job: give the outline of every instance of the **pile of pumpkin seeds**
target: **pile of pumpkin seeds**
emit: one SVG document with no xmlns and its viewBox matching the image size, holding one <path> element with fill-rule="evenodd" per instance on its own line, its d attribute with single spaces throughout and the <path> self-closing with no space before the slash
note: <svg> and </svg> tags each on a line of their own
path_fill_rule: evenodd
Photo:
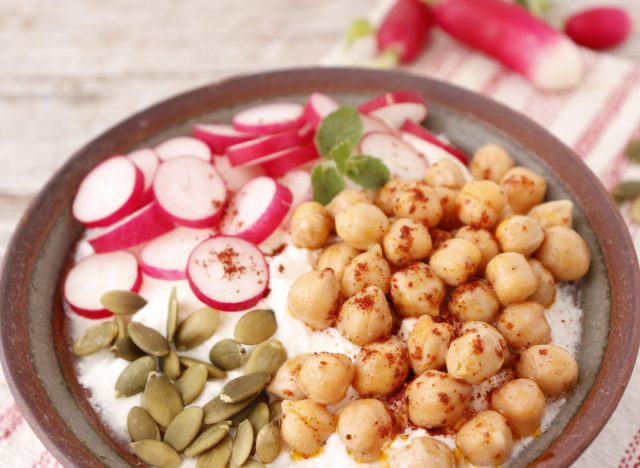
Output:
<svg viewBox="0 0 640 468">
<path fill-rule="evenodd" d="M 280 426 L 281 410 L 279 402 L 270 404 L 265 389 L 287 357 L 286 350 L 280 341 L 270 338 L 278 327 L 272 310 L 259 309 L 246 313 L 235 325 L 234 338 L 221 339 L 209 350 L 210 363 L 177 354 L 203 344 L 215 333 L 219 322 L 219 311 L 205 307 L 193 312 L 178 324 L 179 308 L 175 287 L 169 298 L 166 337 L 141 323 L 126 320 L 146 305 L 146 299 L 130 291 L 110 291 L 102 296 L 101 304 L 114 315 L 114 320 L 102 322 L 88 329 L 73 343 L 72 350 L 76 356 L 87 356 L 109 347 L 114 357 L 130 361 L 115 383 L 116 396 L 133 396 L 141 393 L 141 405 L 132 407 L 128 414 L 127 427 L 132 441 L 131 448 L 146 463 L 163 468 L 177 467 L 183 457 L 197 457 L 197 468 L 234 466 L 254 468 L 273 461 L 281 451 Z M 226 378 L 226 371 L 236 370 L 243 366 L 244 374 L 227 382 L 218 396 L 201 407 L 189 406 L 202 392 L 208 379 Z M 256 345 L 250 354 L 244 345 Z"/>
<path fill-rule="evenodd" d="M 620 204 L 627 202 L 631 202 L 630 215 L 632 221 L 640 225 L 640 180 L 623 180 L 613 189 L 613 198 Z M 626 148 L 625 153 L 629 161 L 636 164 L 640 163 L 640 139 L 630 140 Z"/>
</svg>

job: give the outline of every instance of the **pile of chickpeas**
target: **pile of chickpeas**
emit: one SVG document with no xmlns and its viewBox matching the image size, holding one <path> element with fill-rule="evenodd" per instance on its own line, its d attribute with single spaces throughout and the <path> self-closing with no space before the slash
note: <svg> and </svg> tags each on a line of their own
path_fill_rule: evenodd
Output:
<svg viewBox="0 0 640 468">
<path fill-rule="evenodd" d="M 489 144 L 476 152 L 470 166 L 471 177 L 456 163 L 444 159 L 428 168 L 422 182 L 393 179 L 376 193 L 348 189 L 337 195 L 326 207 L 311 201 L 296 208 L 290 228 L 294 246 L 320 250 L 315 269 L 299 277 L 288 292 L 289 313 L 317 331 L 332 327 L 361 349 L 354 360 L 343 354 L 321 353 L 299 355 L 283 364 L 267 390 L 283 400 L 282 438 L 292 451 L 306 457 L 317 453 L 335 431 L 352 456 L 361 461 L 375 461 L 389 441 L 408 427 L 454 434 L 459 453 L 474 465 L 497 465 L 509 458 L 514 440 L 538 431 L 547 400 L 572 390 L 578 379 L 578 367 L 573 355 L 551 342 L 551 331 L 544 312 L 555 300 L 556 281 L 575 281 L 587 274 L 591 255 L 582 237 L 572 229 L 572 203 L 566 200 L 545 202 L 546 179 L 530 169 L 516 166 L 511 156 L 499 146 Z M 392 466 L 413 467 L 455 467 L 454 455 L 446 445 L 430 437 L 416 437 L 393 455 Z M 502 380 L 487 399 L 487 409 L 474 414 L 470 407 L 473 387 L 505 371 L 510 377 Z M 333 414 L 327 407 L 344 401 L 351 386 L 361 399 L 349 401 Z M 415 322 L 405 341 L 398 329 L 403 318 Z"/>
</svg>

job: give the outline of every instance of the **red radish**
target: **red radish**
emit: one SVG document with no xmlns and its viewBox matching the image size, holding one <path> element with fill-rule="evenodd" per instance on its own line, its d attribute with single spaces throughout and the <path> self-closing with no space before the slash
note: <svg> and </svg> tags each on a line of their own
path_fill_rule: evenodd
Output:
<svg viewBox="0 0 640 468">
<path fill-rule="evenodd" d="M 227 148 L 226 153 L 229 158 L 230 163 L 234 166 L 248 166 L 258 164 L 267 157 L 277 152 L 292 148 L 298 145 L 306 143 L 312 140 L 314 132 L 309 128 L 291 130 L 272 135 L 266 136 L 238 144 Z"/>
<path fill-rule="evenodd" d="M 578 44 L 592 49 L 599 50 L 611 48 L 622 44 L 630 35 L 632 31 L 632 21 L 627 11 L 622 8 L 610 6 L 612 7 L 596 7 L 587 9 L 575 14 L 569 18 L 565 26 L 565 32 L 572 40 Z"/>
<path fill-rule="evenodd" d="M 174 227 L 173 223 L 165 217 L 154 201 L 152 203 L 131 214 L 125 218 L 94 235 L 88 241 L 92 246 L 96 252 L 102 253 L 125 249 L 135 246 L 153 239 L 172 230 Z"/>
<path fill-rule="evenodd" d="M 226 155 L 214 157 L 213 164 L 216 169 L 225 181 L 229 191 L 234 192 L 251 180 L 264 174 L 264 172 L 259 166 L 237 167 L 232 167 Z"/>
<path fill-rule="evenodd" d="M 196 124 L 192 129 L 193 136 L 207 143 L 215 155 L 223 154 L 227 147 L 256 138 L 256 135 L 238 131 L 230 125 L 222 124 Z"/>
<path fill-rule="evenodd" d="M 165 280 L 182 280 L 186 278 L 186 270 L 188 259 L 191 253 L 198 244 L 214 235 L 214 231 L 207 229 L 197 229 L 182 227 L 177 228 L 149 242 L 142 250 L 140 254 L 140 260 L 143 272 L 152 277 Z"/>
<path fill-rule="evenodd" d="M 279 182 L 290 190 L 292 197 L 291 207 L 283 223 L 284 225 L 288 224 L 295 208 L 301 204 L 312 199 L 312 191 L 311 176 L 309 172 L 305 170 L 292 170 L 280 178 Z"/>
<path fill-rule="evenodd" d="M 437 24 L 453 37 L 473 48 L 479 50 L 496 59 L 506 66 L 523 75 L 540 88 L 548 90 L 558 90 L 575 86 L 580 82 L 583 72 L 583 61 L 579 49 L 564 35 L 520 6 L 504 0 L 426 0 L 431 5 Z"/>
<path fill-rule="evenodd" d="M 370 115 L 379 119 L 392 129 L 397 130 L 408 119 L 417 122 L 421 122 L 426 118 L 428 110 L 426 103 L 421 93 L 413 91 L 398 91 L 388 93 L 377 97 L 359 106 L 359 111 L 364 114 Z"/>
<path fill-rule="evenodd" d="M 177 157 L 184 156 L 191 156 L 199 158 L 208 162 L 211 160 L 211 149 L 202 141 L 192 137 L 182 136 L 168 139 L 154 148 L 155 151 L 161 160 L 164 161 Z"/>
<path fill-rule="evenodd" d="M 71 309 L 79 315 L 91 319 L 98 319 L 110 317 L 112 313 L 104 309 L 100 301 L 101 296 L 108 291 L 117 290 L 124 290 L 137 292 L 140 288 L 142 281 L 142 276 L 135 256 L 129 252 L 122 251 L 102 254 L 94 254 L 86 257 L 73 266 L 67 275 L 64 284 L 64 296 Z"/>
<path fill-rule="evenodd" d="M 442 146 L 434 144 L 411 133 L 406 132 L 402 132 L 401 137 L 404 141 L 412 146 L 425 160 L 428 166 L 430 166 L 443 159 L 446 159 L 457 165 L 460 169 L 466 180 L 471 180 L 472 177 L 467 166 L 449 152 L 443 149 Z"/>
<path fill-rule="evenodd" d="M 280 224 L 286 215 L 292 203 L 292 195 L 289 189 L 269 177 L 264 176 L 251 180 L 231 197 L 228 208 L 220 225 L 221 234 L 238 237 L 254 243 L 258 244 L 268 237 Z"/>
<path fill-rule="evenodd" d="M 222 311 L 232 312 L 245 310 L 255 305 L 265 295 L 269 282 L 269 270 L 264 256 L 256 246 L 245 240 L 234 237 L 219 236 L 204 241 L 197 246 L 190 255 L 187 266 L 187 278 L 194 294 L 205 304 Z"/>
<path fill-rule="evenodd" d="M 261 165 L 266 175 L 276 178 L 283 176 L 289 171 L 315 160 L 319 157 L 315 144 L 311 143 L 306 145 L 296 147 L 273 154 L 269 159 L 261 163 Z"/>
<path fill-rule="evenodd" d="M 408 120 L 401 126 L 401 131 L 409 133 L 430 143 L 441 148 L 457 159 L 465 165 L 468 165 L 469 159 L 467 155 L 462 151 L 440 140 L 437 136 L 433 134 L 424 127 L 413 122 L 413 121 Z"/>
<path fill-rule="evenodd" d="M 301 105 L 293 103 L 276 103 L 272 104 L 266 104 L 247 109 L 235 115 L 233 119 L 233 127 L 239 131 L 264 135 L 268 135 L 302 127 L 305 121 L 303 109 Z"/>
<path fill-rule="evenodd" d="M 119 220 L 139 207 L 143 200 L 144 178 L 142 173 L 127 156 L 114 156 L 99 164 L 86 175 L 79 187 L 72 206 L 72 215 L 81 223 L 87 227 L 100 227 L 107 226 Z"/>
<path fill-rule="evenodd" d="M 142 173 L 144 178 L 143 205 L 148 203 L 153 199 L 153 194 L 151 189 L 155 172 L 160 163 L 159 159 L 155 152 L 151 149 L 146 148 L 134 151 L 128 154 L 128 156 L 131 160 L 138 168 Z"/>
<path fill-rule="evenodd" d="M 379 158 L 385 163 L 392 175 L 411 180 L 422 180 L 427 166 L 424 159 L 416 152 L 412 146 L 406 143 L 398 137 L 393 134 L 381 132 L 371 132 L 362 137 L 359 147 L 359 151 L 363 154 Z"/>
<path fill-rule="evenodd" d="M 434 25 L 433 17 L 427 5 L 422 0 L 397 0 L 387 13 L 376 33 L 376 37 L 378 52 L 382 53 L 390 51 L 396 54 L 400 63 L 407 63 L 412 61 L 422 52 L 429 33 Z"/>
<path fill-rule="evenodd" d="M 336 100 L 322 93 L 314 92 L 309 98 L 304 108 L 304 114 L 306 121 L 314 127 L 317 127 L 324 118 L 325 117 L 337 109 L 340 105 Z"/>
<path fill-rule="evenodd" d="M 371 115 L 362 114 L 360 115 L 363 125 L 363 135 L 372 132 L 376 131 L 387 132 L 392 133 L 393 131 L 390 127 L 386 125 L 383 121 L 378 118 Z"/>
</svg>

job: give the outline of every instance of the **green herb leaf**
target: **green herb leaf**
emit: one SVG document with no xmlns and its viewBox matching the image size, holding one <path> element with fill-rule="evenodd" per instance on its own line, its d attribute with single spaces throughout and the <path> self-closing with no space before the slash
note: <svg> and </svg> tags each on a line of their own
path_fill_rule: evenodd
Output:
<svg viewBox="0 0 640 468">
<path fill-rule="evenodd" d="M 636 140 L 631 140 L 628 144 L 626 148 L 626 154 L 629 160 L 636 163 L 640 162 L 640 139 L 634 139 Z"/>
<path fill-rule="evenodd" d="M 347 162 L 351 155 L 353 150 L 353 144 L 349 141 L 343 141 L 331 149 L 328 157 L 335 161 L 337 167 L 340 172 L 344 174 L 346 172 Z"/>
<path fill-rule="evenodd" d="M 358 18 L 351 22 L 347 30 L 345 37 L 345 44 L 347 48 L 351 47 L 355 41 L 371 36 L 375 33 L 375 29 L 367 19 L 362 18 Z"/>
<path fill-rule="evenodd" d="M 311 180 L 313 191 L 313 199 L 318 202 L 324 205 L 328 204 L 335 196 L 345 188 L 345 183 L 343 177 L 332 162 L 323 162 L 316 165 L 313 170 L 311 176 Z"/>
<path fill-rule="evenodd" d="M 355 108 L 343 106 L 339 108 L 324 118 L 321 123 L 316 134 L 315 140 L 317 148 L 323 157 L 328 158 L 331 150 L 336 146 L 344 141 L 348 141 L 355 147 L 358 143 L 363 131 L 363 124 L 358 112 Z"/>
<path fill-rule="evenodd" d="M 390 178 L 390 174 L 389 170 L 383 162 L 379 159 L 371 156 L 363 155 L 358 155 L 348 159 L 347 163 L 346 172 L 347 177 L 362 187 L 369 189 L 376 189 L 384 185 Z"/>
<path fill-rule="evenodd" d="M 616 187 L 613 193 L 614 199 L 619 203 L 640 197 L 640 181 L 623 181 Z"/>
<path fill-rule="evenodd" d="M 533 14 L 537 16 L 543 16 L 545 12 L 549 9 L 550 5 L 549 0 L 516 0 L 516 3 L 519 4 L 530 11 Z"/>
</svg>

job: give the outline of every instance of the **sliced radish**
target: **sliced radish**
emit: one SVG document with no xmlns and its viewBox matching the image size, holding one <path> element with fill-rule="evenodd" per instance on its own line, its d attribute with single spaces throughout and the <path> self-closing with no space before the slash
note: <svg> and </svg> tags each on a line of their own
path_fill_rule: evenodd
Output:
<svg viewBox="0 0 640 468">
<path fill-rule="evenodd" d="M 396 0 L 384 17 L 376 32 L 377 49 L 379 53 L 391 52 L 396 55 L 401 63 L 407 63 L 413 61 L 422 51 L 428 36 L 434 25 L 433 17 L 427 4 L 421 0 Z"/>
<path fill-rule="evenodd" d="M 392 174 L 401 178 L 412 180 L 422 180 L 427 166 L 425 159 L 420 156 L 413 147 L 393 134 L 378 132 L 372 132 L 362 137 L 360 142 L 359 149 L 362 154 L 373 156 L 382 160 L 388 168 Z"/>
<path fill-rule="evenodd" d="M 207 161 L 211 161 L 211 151 L 207 144 L 196 138 L 185 136 L 181 136 L 168 139 L 154 148 L 155 151 L 161 160 L 164 161 L 177 157 L 184 156 L 192 156 Z"/>
<path fill-rule="evenodd" d="M 240 189 L 230 200 L 228 208 L 220 226 L 220 230 L 222 234 L 238 237 L 254 243 L 258 244 L 268 237 L 281 223 L 286 215 L 292 203 L 292 195 L 289 189 L 269 177 L 263 176 L 252 180 Z"/>
<path fill-rule="evenodd" d="M 283 176 L 289 171 L 293 169 L 315 160 L 319 157 L 315 144 L 311 143 L 306 145 L 300 146 L 274 154 L 267 160 L 261 163 L 261 165 L 267 175 L 276 178 Z"/>
<path fill-rule="evenodd" d="M 202 302 L 211 307 L 224 311 L 242 311 L 254 306 L 264 295 L 269 283 L 269 270 L 264 256 L 256 246 L 245 240 L 233 237 L 220 236 L 204 241 L 195 248 L 189 258 L 187 268 L 187 278 L 193 292 Z"/>
<path fill-rule="evenodd" d="M 96 252 L 102 253 L 125 249 L 135 246 L 153 239 L 175 228 L 172 222 L 164 216 L 162 212 L 158 207 L 157 203 L 153 202 L 100 232 L 92 237 L 88 241 Z"/>
<path fill-rule="evenodd" d="M 421 93 L 412 91 L 398 91 L 388 93 L 377 97 L 359 106 L 359 111 L 364 114 L 368 114 L 378 118 L 391 128 L 395 130 L 399 129 L 406 119 L 417 122 L 421 122 L 426 118 L 428 111 L 426 103 Z"/>
<path fill-rule="evenodd" d="M 257 166 L 237 167 L 232 167 L 227 156 L 225 155 L 214 157 L 213 164 L 225 181 L 229 191 L 235 192 L 252 179 L 264 175 L 264 172 L 261 167 Z"/>
<path fill-rule="evenodd" d="M 114 156 L 102 162 L 87 174 L 80 185 L 72 206 L 72 214 L 78 221 L 87 227 L 100 227 L 107 226 L 119 220 L 139 207 L 142 202 L 144 185 L 143 174 L 127 156 Z"/>
<path fill-rule="evenodd" d="M 283 185 L 289 189 L 292 194 L 292 198 L 291 207 L 282 224 L 284 225 L 288 225 L 293 212 L 297 206 L 312 199 L 312 191 L 311 176 L 309 172 L 305 170 L 293 170 L 284 175 L 279 181 Z"/>
<path fill-rule="evenodd" d="M 457 165 L 460 169 L 467 181 L 472 180 L 471 174 L 467 166 L 449 152 L 443 149 L 441 146 L 433 144 L 411 133 L 406 132 L 402 132 L 401 137 L 404 141 L 410 144 L 426 161 L 429 166 L 430 166 L 443 159 L 447 159 Z"/>
<path fill-rule="evenodd" d="M 230 125 L 222 124 L 196 124 L 192 129 L 193 136 L 207 143 L 215 155 L 223 154 L 227 147 L 256 138 L 256 135 L 238 131 Z"/>
<path fill-rule="evenodd" d="M 202 228 L 210 227 L 216 224 L 222 217 L 227 196 L 227 190 L 224 180 L 213 165 L 196 157 L 190 156 L 179 156 L 162 163 L 156 172 L 153 187 L 154 195 L 159 207 L 167 217 L 177 224 L 189 227 Z"/>
<path fill-rule="evenodd" d="M 152 185 L 155 172 L 160 163 L 160 161 L 156 153 L 151 149 L 146 148 L 144 149 L 140 149 L 128 154 L 129 159 L 135 164 L 142 173 L 144 178 L 143 201 L 145 205 L 151 201 L 153 197 L 152 189 Z"/>
<path fill-rule="evenodd" d="M 264 135 L 268 135 L 302 127 L 305 121 L 303 109 L 301 105 L 293 103 L 276 103 L 257 106 L 240 112 L 233 117 L 233 127 L 239 131 Z"/>
<path fill-rule="evenodd" d="M 184 227 L 177 228 L 149 242 L 142 250 L 139 256 L 143 272 L 152 277 L 165 280 L 182 280 L 186 278 L 186 269 L 189 256 L 196 246 L 206 239 L 213 236 L 215 232 L 209 229 L 196 229 Z"/>
<path fill-rule="evenodd" d="M 381 132 L 387 132 L 392 133 L 393 131 L 390 127 L 386 125 L 383 121 L 378 118 L 371 115 L 362 114 L 360 115 L 363 125 L 363 135 L 369 133 L 376 131 Z"/>
<path fill-rule="evenodd" d="M 322 93 L 315 92 L 312 93 L 304 107 L 304 114 L 306 121 L 316 128 L 325 117 L 340 107 L 340 104 L 332 98 Z"/>
<path fill-rule="evenodd" d="M 237 144 L 227 148 L 226 153 L 229 158 L 230 163 L 234 166 L 248 166 L 257 164 L 274 153 L 288 149 L 311 141 L 314 133 L 310 127 L 306 128 L 291 130 L 272 135 L 266 136 L 249 141 Z"/>
<path fill-rule="evenodd" d="M 441 148 L 457 159 L 466 166 L 469 162 L 469 158 L 464 152 L 441 140 L 438 137 L 422 126 L 410 120 L 406 120 L 400 129 L 404 132 L 409 133 L 430 143 Z"/>
<path fill-rule="evenodd" d="M 74 266 L 67 275 L 64 285 L 64 296 L 71 309 L 77 314 L 90 319 L 99 319 L 109 317 L 113 314 L 105 309 L 100 302 L 101 296 L 108 291 L 117 290 L 138 291 L 141 285 L 142 277 L 136 258 L 133 254 L 125 251 L 120 251 L 102 254 L 94 254 L 84 258 Z"/>
</svg>

